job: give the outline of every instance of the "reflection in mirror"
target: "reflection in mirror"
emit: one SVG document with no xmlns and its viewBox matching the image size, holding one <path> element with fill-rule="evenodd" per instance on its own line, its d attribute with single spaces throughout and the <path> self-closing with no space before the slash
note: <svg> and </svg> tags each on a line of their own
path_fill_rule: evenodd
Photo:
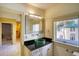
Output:
<svg viewBox="0 0 79 59">
<path fill-rule="evenodd" d="M 29 33 L 38 32 L 42 32 L 43 31 L 42 28 L 42 21 L 43 23 L 42 19 L 36 18 L 26 15 L 25 18 L 25 34 Z"/>
<path fill-rule="evenodd" d="M 39 33 L 40 29 L 40 21 L 38 20 L 32 19 L 31 18 L 29 22 L 30 24 L 30 32 L 34 32 L 38 31 Z"/>
</svg>

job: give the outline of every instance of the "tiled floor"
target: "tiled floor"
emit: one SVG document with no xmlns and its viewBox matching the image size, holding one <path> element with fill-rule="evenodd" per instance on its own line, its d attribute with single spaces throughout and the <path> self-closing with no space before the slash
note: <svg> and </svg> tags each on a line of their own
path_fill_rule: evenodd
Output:
<svg viewBox="0 0 79 59">
<path fill-rule="evenodd" d="M 1 46 L 0 47 L 0 56 L 19 56 L 20 54 L 20 43 L 18 42 L 14 45 L 7 45 L 9 44 Z"/>
<path fill-rule="evenodd" d="M 3 40 L 2 44 L 6 45 L 7 43 L 8 45 L 12 44 L 12 40 L 8 40 L 6 39 L 6 40 Z M 6 41 L 7 40 L 7 41 Z"/>
</svg>

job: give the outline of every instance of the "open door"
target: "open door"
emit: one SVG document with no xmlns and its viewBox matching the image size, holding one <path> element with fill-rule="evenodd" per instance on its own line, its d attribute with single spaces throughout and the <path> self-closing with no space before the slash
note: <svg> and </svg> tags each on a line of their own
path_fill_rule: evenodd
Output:
<svg viewBox="0 0 79 59">
<path fill-rule="evenodd" d="M 2 43 L 3 45 L 8 44 L 12 44 L 12 24 L 8 23 L 2 23 Z"/>
</svg>

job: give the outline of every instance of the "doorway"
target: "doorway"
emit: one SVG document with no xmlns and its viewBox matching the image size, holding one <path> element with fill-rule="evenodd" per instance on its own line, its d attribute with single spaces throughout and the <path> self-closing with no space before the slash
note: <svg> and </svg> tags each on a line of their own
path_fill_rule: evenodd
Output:
<svg viewBox="0 0 79 59">
<path fill-rule="evenodd" d="M 17 20 L 16 25 L 16 40 L 17 42 L 21 40 L 20 39 L 21 31 L 20 33 L 21 27 L 21 22 L 18 22 Z"/>
<path fill-rule="evenodd" d="M 11 44 L 12 44 L 12 24 L 8 23 L 2 23 L 2 45 Z"/>
</svg>

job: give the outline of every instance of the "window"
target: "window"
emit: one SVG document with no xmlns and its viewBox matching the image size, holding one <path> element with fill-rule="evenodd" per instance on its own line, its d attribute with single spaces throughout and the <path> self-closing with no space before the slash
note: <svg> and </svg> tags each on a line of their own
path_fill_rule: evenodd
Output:
<svg viewBox="0 0 79 59">
<path fill-rule="evenodd" d="M 55 24 L 55 41 L 59 42 L 62 41 L 60 42 L 65 43 L 79 46 L 79 19 L 77 18 L 73 19 L 72 19 L 61 21 L 57 21 L 53 24 Z"/>
<path fill-rule="evenodd" d="M 33 27 L 32 28 L 33 32 L 37 32 L 40 31 L 39 28 L 39 24 L 33 24 Z"/>
</svg>

